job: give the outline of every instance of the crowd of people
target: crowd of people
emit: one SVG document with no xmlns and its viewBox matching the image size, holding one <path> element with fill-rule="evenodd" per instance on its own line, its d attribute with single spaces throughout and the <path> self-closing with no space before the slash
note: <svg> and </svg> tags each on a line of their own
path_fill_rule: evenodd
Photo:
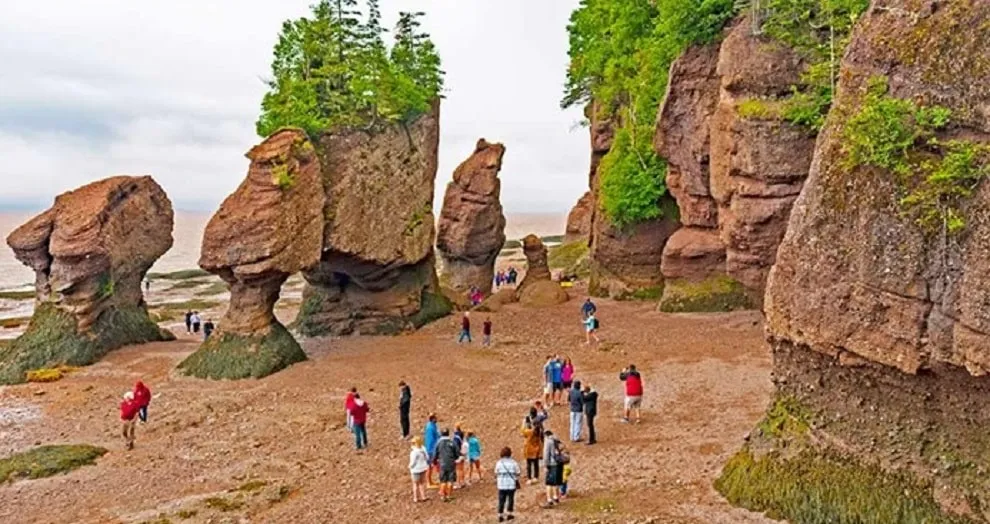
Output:
<svg viewBox="0 0 990 524">
<path fill-rule="evenodd" d="M 203 337 L 204 341 L 210 337 L 215 330 L 215 325 L 211 319 L 207 319 L 205 323 L 202 321 L 202 317 L 198 311 L 187 311 L 185 314 L 185 323 L 187 334 L 199 334 L 202 328 Z"/>
<path fill-rule="evenodd" d="M 500 270 L 496 272 L 494 279 L 494 283 L 496 290 L 500 289 L 503 285 L 515 286 L 518 278 L 518 272 L 512 265 L 506 270 Z"/>
</svg>

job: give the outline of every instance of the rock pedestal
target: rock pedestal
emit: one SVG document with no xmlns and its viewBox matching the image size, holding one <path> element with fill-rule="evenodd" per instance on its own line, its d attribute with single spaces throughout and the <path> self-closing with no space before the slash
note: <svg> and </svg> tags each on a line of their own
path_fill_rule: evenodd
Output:
<svg viewBox="0 0 990 524">
<path fill-rule="evenodd" d="M 246 180 L 223 203 L 206 227 L 199 266 L 221 277 L 230 287 L 230 305 L 216 332 L 180 366 L 188 373 L 205 378 L 241 378 L 265 376 L 306 358 L 300 346 L 276 319 L 273 312 L 282 285 L 290 275 L 318 264 L 322 252 L 324 195 L 319 161 L 314 148 L 301 129 L 282 129 L 246 153 L 251 162 Z"/>
<path fill-rule="evenodd" d="M 547 262 L 547 248 L 538 236 L 530 234 L 523 239 L 523 251 L 527 261 L 527 268 L 523 279 L 517 287 L 517 295 L 521 304 L 527 306 L 543 307 L 562 303 L 568 300 L 568 295 L 556 282 L 551 281 L 551 274 Z"/>
<path fill-rule="evenodd" d="M 109 351 L 128 344 L 170 339 L 172 335 L 159 329 L 148 316 L 141 288 L 146 272 L 172 245 L 173 210 L 165 192 L 148 176 L 117 176 L 95 182 L 58 196 L 53 206 L 11 233 L 6 240 L 17 258 L 35 271 L 37 301 L 34 315 L 26 332 L 0 354 L 0 383 L 24 382 L 26 371 L 59 364 L 86 365 L 93 363 Z"/>
<path fill-rule="evenodd" d="M 439 277 L 446 291 L 458 295 L 465 295 L 473 287 L 480 289 L 486 296 L 490 293 L 494 277 L 494 263 L 505 242 L 505 220 L 500 202 L 500 181 L 498 177 L 506 147 L 501 144 L 492 144 L 482 139 L 477 144 L 474 153 L 455 170 L 452 182 L 448 184 L 438 225 L 436 247 L 442 259 L 443 274 Z"/>
</svg>

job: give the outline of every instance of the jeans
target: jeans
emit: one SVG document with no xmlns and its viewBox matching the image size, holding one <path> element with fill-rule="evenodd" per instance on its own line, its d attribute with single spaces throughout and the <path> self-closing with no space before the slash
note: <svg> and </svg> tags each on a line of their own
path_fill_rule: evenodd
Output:
<svg viewBox="0 0 990 524">
<path fill-rule="evenodd" d="M 566 496 L 567 492 L 567 483 L 563 483 L 560 487 L 560 493 L 562 496 Z"/>
<path fill-rule="evenodd" d="M 510 490 L 498 490 L 498 512 L 501 516 L 505 509 L 510 515 L 514 510 L 514 501 L 515 489 Z"/>
<path fill-rule="evenodd" d="M 141 406 L 143 407 L 139 408 L 138 415 L 142 423 L 143 422 L 147 422 L 148 412 L 148 407 L 146 406 Z"/>
<path fill-rule="evenodd" d="M 527 472 L 527 479 L 539 479 L 540 475 L 539 458 L 534 459 L 530 459 L 526 458 Z"/>
<path fill-rule="evenodd" d="M 399 412 L 400 410 L 400 424 L 403 437 L 408 437 L 410 434 L 410 405 L 400 405 Z"/>
<path fill-rule="evenodd" d="M 366 428 L 364 423 L 359 424 L 357 423 L 353 423 L 353 432 L 355 436 L 356 449 L 362 449 L 368 446 L 368 440 Z"/>
<path fill-rule="evenodd" d="M 471 336 L 471 335 L 469 330 L 463 330 L 462 328 L 462 330 L 459 337 L 457 343 L 461 343 L 466 339 L 468 343 L 472 343 Z"/>
<path fill-rule="evenodd" d="M 596 414 L 586 414 L 589 438 L 589 443 L 593 444 L 597 442 L 596 438 L 596 434 L 595 430 L 594 421 Z"/>
<path fill-rule="evenodd" d="M 488 346 L 490 346 L 491 342 L 491 335 L 485 334 L 487 335 L 483 335 L 483 345 L 487 347 Z"/>
<path fill-rule="evenodd" d="M 580 440 L 581 436 L 582 426 L 582 422 L 583 412 L 570 412 L 570 440 L 573 442 Z"/>
</svg>

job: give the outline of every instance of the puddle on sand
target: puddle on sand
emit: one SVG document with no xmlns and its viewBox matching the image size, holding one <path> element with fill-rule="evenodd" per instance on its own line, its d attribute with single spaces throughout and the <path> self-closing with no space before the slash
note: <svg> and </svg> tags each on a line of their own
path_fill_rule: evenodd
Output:
<svg viewBox="0 0 990 524">
<path fill-rule="evenodd" d="M 0 428 L 14 425 L 36 420 L 41 418 L 42 412 L 39 406 L 31 404 L 20 404 L 0 403 Z"/>
</svg>

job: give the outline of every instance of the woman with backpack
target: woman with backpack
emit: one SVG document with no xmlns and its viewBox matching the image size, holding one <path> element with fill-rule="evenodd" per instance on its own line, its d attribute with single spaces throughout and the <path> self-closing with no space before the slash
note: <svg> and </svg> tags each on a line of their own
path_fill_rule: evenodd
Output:
<svg viewBox="0 0 990 524">
<path fill-rule="evenodd" d="M 498 493 L 498 521 L 503 522 L 506 520 L 514 520 L 514 498 L 516 490 L 520 487 L 519 479 L 521 475 L 521 471 L 517 462 L 511 457 L 512 453 L 510 447 L 504 447 L 500 454 L 500 459 L 495 463 L 494 472 L 496 477 Z M 506 512 L 508 516 L 503 516 Z"/>
<path fill-rule="evenodd" d="M 586 332 L 586 344 L 590 345 L 593 337 L 596 343 L 600 343 L 600 340 L 597 334 L 600 324 L 593 311 L 583 322 Z"/>
</svg>

